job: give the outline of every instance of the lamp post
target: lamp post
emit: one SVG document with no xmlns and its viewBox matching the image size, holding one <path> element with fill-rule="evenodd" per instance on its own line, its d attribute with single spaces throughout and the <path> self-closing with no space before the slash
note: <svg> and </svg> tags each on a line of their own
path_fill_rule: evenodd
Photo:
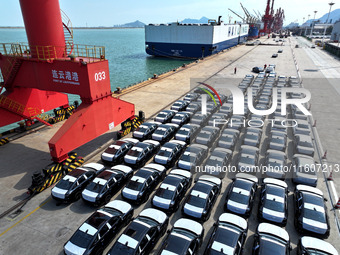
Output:
<svg viewBox="0 0 340 255">
<path fill-rule="evenodd" d="M 324 38 L 326 33 L 327 25 L 329 18 L 332 6 L 336 3 L 330 2 L 332 3 L 329 3 L 330 6 L 328 16 L 326 21 L 323 35 L 322 44 L 322 46 L 324 42 Z"/>
<path fill-rule="evenodd" d="M 306 25 L 305 34 L 306 38 L 307 36 L 307 31 L 308 25 Z M 308 22 L 310 15 L 309 13 L 308 16 L 307 22 Z"/>
<path fill-rule="evenodd" d="M 312 26 L 310 36 L 312 38 L 314 26 L 315 26 L 315 18 L 317 11 L 314 11 L 314 17 Z"/>
</svg>

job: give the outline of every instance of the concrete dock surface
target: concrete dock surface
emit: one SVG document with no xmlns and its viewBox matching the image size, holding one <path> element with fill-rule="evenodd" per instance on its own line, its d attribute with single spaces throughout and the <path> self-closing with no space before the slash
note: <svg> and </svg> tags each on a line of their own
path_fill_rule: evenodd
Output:
<svg viewBox="0 0 340 255">
<path fill-rule="evenodd" d="M 148 118 L 167 106 L 177 99 L 182 98 L 190 89 L 190 80 L 199 79 L 211 84 L 222 78 L 237 82 L 251 72 L 252 67 L 267 64 L 275 64 L 277 75 L 297 76 L 299 72 L 303 80 L 303 86 L 311 92 L 311 111 L 316 122 L 316 129 L 321 142 L 320 151 L 325 152 L 328 164 L 340 164 L 340 154 L 338 149 L 340 142 L 340 61 L 319 48 L 312 49 L 309 42 L 302 38 L 289 37 L 281 46 L 264 45 L 252 46 L 241 45 L 188 66 L 163 79 L 156 80 L 152 83 L 139 89 L 123 95 L 119 97 L 136 105 L 136 113 L 142 109 Z M 0 254 L 63 254 L 63 246 L 75 231 L 90 214 L 94 212 L 95 208 L 84 204 L 81 200 L 69 205 L 57 205 L 51 197 L 51 187 L 31 199 L 23 208 L 21 213 L 15 219 L 8 216 L 0 219 Z M 45 128 L 16 140 L 0 148 L 0 186 L 2 190 L 0 201 L 0 213 L 8 209 L 26 196 L 26 192 L 31 183 L 31 177 L 34 172 L 41 169 L 50 163 L 50 157 L 47 142 L 63 123 L 58 123 L 50 128 Z M 340 172 L 333 171 L 333 177 L 334 181 L 326 183 L 322 175 L 319 175 L 318 188 L 323 191 L 327 200 L 328 214 L 332 232 L 327 240 L 340 252 L 340 237 L 336 219 L 340 214 L 332 208 L 337 201 L 340 190 Z M 204 241 L 199 254 L 203 252 L 211 233 L 213 224 L 223 212 L 223 206 L 230 179 L 225 177 L 222 186 L 222 191 L 215 204 L 209 220 L 204 223 L 205 233 Z M 114 131 L 120 130 L 120 125 L 111 131 L 76 150 L 78 154 L 85 157 L 96 149 L 100 150 L 105 149 L 104 144 L 114 138 Z M 300 236 L 296 231 L 294 225 L 294 218 L 293 197 L 294 185 L 289 182 L 289 216 L 286 228 L 290 236 L 293 248 L 292 254 L 296 254 L 296 245 Z M 243 254 L 251 254 L 254 233 L 258 224 L 257 217 L 257 203 L 260 195 L 258 193 L 252 214 L 248 220 L 249 228 Z M 135 207 L 135 217 L 142 210 L 151 206 L 150 201 Z M 179 209 L 170 219 L 169 229 L 177 219 L 182 217 Z M 100 162 L 100 153 L 90 158 L 90 162 Z M 284 51 L 276 58 L 270 58 L 280 47 Z M 151 253 L 154 254 L 164 239 L 164 235 Z M 272 39 L 260 39 L 264 44 L 268 43 L 273 44 Z M 120 191 L 112 199 L 121 199 Z M 119 235 L 113 241 L 105 251 L 106 253 Z M 295 44 L 299 44 L 300 48 L 295 48 Z M 320 161 L 316 154 L 316 162 Z M 237 73 L 233 74 L 236 66 Z"/>
</svg>

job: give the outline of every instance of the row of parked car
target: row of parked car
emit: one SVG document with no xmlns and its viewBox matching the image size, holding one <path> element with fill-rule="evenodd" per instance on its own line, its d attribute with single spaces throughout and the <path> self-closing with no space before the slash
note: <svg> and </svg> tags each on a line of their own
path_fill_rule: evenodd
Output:
<svg viewBox="0 0 340 255">
<path fill-rule="evenodd" d="M 104 250 L 118 233 L 126 226 L 123 232 L 114 243 L 107 254 L 112 255 L 139 254 L 149 254 L 161 237 L 167 232 L 167 235 L 158 253 L 162 255 L 173 254 L 196 254 L 203 243 L 204 229 L 201 223 L 188 218 L 181 218 L 176 221 L 171 229 L 167 230 L 169 222 L 169 218 L 165 212 L 152 208 L 144 209 L 137 217 L 133 218 L 133 207 L 125 201 L 115 200 L 94 212 L 76 231 L 65 245 L 64 250 L 65 254 L 102 254 Z M 213 224 L 213 229 L 203 254 L 242 254 L 245 240 L 247 236 L 248 224 L 244 218 L 232 213 L 223 213 L 219 217 L 217 222 Z M 252 254 L 268 254 L 268 250 L 275 254 L 289 254 L 291 249 L 289 233 L 279 226 L 264 222 L 258 225 L 255 235 Z M 306 214 L 313 214 L 317 219 L 319 210 L 316 205 L 311 206 L 311 200 L 316 200 L 312 203 L 320 203 L 319 207 L 322 208 L 323 196 L 318 189 L 304 185 L 298 185 L 295 194 L 299 199 L 299 208 L 303 208 Z M 304 235 L 298 242 L 298 254 L 312 254 L 316 251 L 320 254 L 338 254 L 335 248 L 330 244 L 320 239 Z M 300 227 L 312 229 L 316 228 L 323 229 L 321 225 L 307 220 L 303 217 L 295 217 Z M 271 189 L 275 191 L 270 185 L 277 185 L 266 181 L 262 191 L 267 192 Z"/>
<path fill-rule="evenodd" d="M 175 102 L 170 110 L 164 110 L 157 115 L 154 122 L 143 123 L 133 134 L 133 138 L 125 138 L 115 142 L 102 154 L 102 161 L 114 165 L 109 169 L 98 163 L 90 163 L 70 173 L 66 176 L 52 190 L 52 195 L 55 199 L 71 201 L 82 197 L 85 202 L 98 205 L 110 202 L 106 206 L 96 211 L 75 233 L 65 245 L 64 250 L 65 254 L 101 254 L 114 237 L 125 225 L 129 224 L 115 242 L 108 254 L 147 254 L 166 231 L 169 222 L 168 215 L 178 210 L 187 192 L 187 196 L 183 202 L 182 211 L 184 218 L 179 219 L 168 233 L 159 254 L 195 254 L 202 243 L 204 231 L 202 223 L 208 219 L 217 197 L 222 188 L 222 180 L 212 175 L 201 175 L 189 192 L 193 179 L 192 170 L 205 161 L 205 166 L 223 166 L 229 164 L 237 141 L 240 135 L 241 125 L 232 126 L 224 124 L 216 128 L 210 119 L 217 116 L 227 119 L 232 117 L 241 118 L 232 115 L 232 98 L 222 98 L 225 103 L 219 110 L 213 103 L 208 102 L 207 117 L 198 112 L 200 108 L 199 95 L 191 92 L 182 100 Z M 255 176 L 241 173 L 236 176 L 229 188 L 224 206 L 226 213 L 222 214 L 216 224 L 204 254 L 228 253 L 241 254 L 247 231 L 247 222 L 244 218 L 250 215 L 259 181 Z M 258 227 L 252 254 L 261 254 L 268 249 L 278 251 L 274 254 L 288 254 L 290 249 L 289 234 L 279 226 L 285 226 L 288 217 L 287 203 L 288 187 L 284 181 L 267 177 L 261 186 L 261 195 L 258 216 L 259 220 L 270 223 L 261 223 Z M 322 191 L 305 185 L 297 185 L 295 193 L 295 224 L 298 231 L 326 238 L 329 234 L 329 225 Z M 262 135 L 262 130 L 249 127 L 239 154 L 238 164 L 243 163 L 243 158 L 248 160 L 245 164 L 249 163 L 250 156 L 258 155 L 258 145 L 253 143 L 252 135 Z M 299 252 L 303 254 L 318 247 L 331 247 L 327 242 L 309 237 L 302 237 L 299 246 Z M 145 209 L 134 220 L 131 203 L 140 204 L 147 200 L 160 183 L 151 200 L 152 208 Z M 264 83 L 269 78 L 263 78 L 262 83 L 258 83 L 255 96 L 260 104 L 267 100 L 260 96 L 270 92 Z M 255 82 L 251 76 L 247 76 L 239 86 L 246 88 Z M 109 202 L 113 195 L 121 189 L 124 201 L 116 200 Z M 268 150 L 269 159 L 274 155 Z M 154 162 L 146 164 L 153 157 Z M 254 116 L 250 116 L 254 120 L 259 120 Z M 272 147 L 273 152 L 280 152 Z M 188 124 L 189 120 L 197 122 Z M 257 164 L 258 156 L 253 165 Z M 167 175 L 168 169 L 173 168 Z"/>
</svg>

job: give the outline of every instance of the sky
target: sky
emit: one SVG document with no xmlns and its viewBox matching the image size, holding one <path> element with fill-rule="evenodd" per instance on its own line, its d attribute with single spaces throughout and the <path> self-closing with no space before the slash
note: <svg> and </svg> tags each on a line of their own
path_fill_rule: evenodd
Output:
<svg viewBox="0 0 340 255">
<path fill-rule="evenodd" d="M 180 21 L 186 18 L 192 18 L 199 19 L 203 16 L 212 19 L 217 19 L 220 14 L 226 23 L 232 16 L 232 21 L 241 20 L 228 10 L 228 8 L 244 16 L 239 1 L 217 0 L 172 0 L 168 1 L 152 0 L 127 0 L 123 1 L 111 0 L 59 0 L 61 8 L 70 18 L 74 27 L 79 26 L 112 26 L 118 24 L 122 24 L 139 20 L 147 24 L 152 23 L 164 23 Z M 328 13 L 330 0 L 275 0 L 274 10 L 280 7 L 284 9 L 286 18 L 284 22 L 284 25 L 294 22 L 302 23 L 303 17 L 307 18 L 309 14 L 311 20 L 314 16 L 314 11 L 318 11 L 316 18 Z M 23 22 L 19 2 L 19 0 L 0 0 L 0 7 L 2 11 L 0 17 L 0 26 L 23 26 Z M 266 6 L 267 0 L 243 0 L 242 3 L 252 15 L 254 10 L 259 11 L 263 14 Z M 340 8 L 340 0 L 333 0 L 335 3 L 332 10 Z"/>
</svg>

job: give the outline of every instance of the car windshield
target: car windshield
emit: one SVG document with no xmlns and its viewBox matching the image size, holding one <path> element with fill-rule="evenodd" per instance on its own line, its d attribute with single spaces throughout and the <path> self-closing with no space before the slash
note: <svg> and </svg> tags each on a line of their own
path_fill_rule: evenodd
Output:
<svg viewBox="0 0 340 255">
<path fill-rule="evenodd" d="M 233 141 L 233 138 L 230 136 L 222 136 L 220 140 L 222 142 L 229 142 L 229 143 Z"/>
<path fill-rule="evenodd" d="M 71 237 L 70 242 L 79 247 L 87 249 L 86 248 L 91 244 L 93 240 L 93 236 L 90 235 L 80 230 L 77 230 L 73 236 Z"/>
<path fill-rule="evenodd" d="M 282 163 L 276 162 L 268 162 L 268 167 L 267 171 L 272 172 L 279 171 L 280 173 L 283 169 L 283 167 Z"/>
<path fill-rule="evenodd" d="M 167 117 L 168 114 L 166 113 L 160 113 L 156 116 L 159 118 L 163 118 Z"/>
<path fill-rule="evenodd" d="M 144 183 L 141 183 L 137 181 L 130 180 L 126 186 L 126 188 L 133 190 L 134 190 L 138 191 L 142 189 L 144 185 Z"/>
<path fill-rule="evenodd" d="M 196 196 L 190 195 L 190 196 L 187 202 L 189 204 L 200 208 L 204 208 L 206 203 L 206 199 Z"/>
<path fill-rule="evenodd" d="M 186 254 L 188 247 L 190 244 L 191 240 L 187 240 L 187 239 L 180 236 L 174 234 L 170 234 L 167 240 L 166 244 L 162 253 L 160 254 Z M 186 233 L 182 233 L 182 231 L 178 230 L 179 231 L 176 230 L 177 233 L 184 234 L 184 236 L 187 232 Z M 165 252 L 165 251 L 169 251 L 170 252 Z"/>
<path fill-rule="evenodd" d="M 248 204 L 249 200 L 250 197 L 246 195 L 236 192 L 232 192 L 230 198 L 230 200 L 241 204 Z"/>
<path fill-rule="evenodd" d="M 307 141 L 300 141 L 298 145 L 300 146 L 307 147 L 313 147 L 312 143 L 311 143 Z"/>
<path fill-rule="evenodd" d="M 125 245 L 118 242 L 115 243 L 115 244 L 108 254 L 111 255 L 131 255 L 135 254 L 135 249 L 133 249 Z"/>
<path fill-rule="evenodd" d="M 196 155 L 192 153 L 188 154 L 190 153 L 186 154 L 183 154 L 180 159 L 181 160 L 188 162 L 194 162 L 196 158 L 195 155 L 196 157 Z"/>
<path fill-rule="evenodd" d="M 282 241 L 275 238 L 274 240 L 272 236 L 268 237 L 265 235 L 261 237 L 260 244 L 259 253 L 255 253 L 257 254 L 266 255 L 278 254 L 276 255 L 283 255 L 287 254 L 286 251 L 286 247 L 282 242 Z"/>
<path fill-rule="evenodd" d="M 147 132 L 149 128 L 147 127 L 143 127 L 145 126 L 141 127 L 140 127 L 135 130 L 139 132 L 146 133 Z"/>
<path fill-rule="evenodd" d="M 127 154 L 127 155 L 137 157 L 139 156 L 142 150 L 142 149 L 138 147 L 138 148 L 136 147 L 132 147 L 134 148 L 130 149 L 128 153 Z"/>
<path fill-rule="evenodd" d="M 69 190 L 72 186 L 73 184 L 74 183 L 67 180 L 62 179 L 62 180 L 59 181 L 56 185 L 56 187 L 64 190 Z"/>
<path fill-rule="evenodd" d="M 247 164 L 251 165 L 255 165 L 255 161 L 254 157 L 241 156 L 240 161 L 239 159 L 239 163 Z"/>
<path fill-rule="evenodd" d="M 172 151 L 164 150 L 160 150 L 157 155 L 159 156 L 170 157 L 172 155 Z"/>
<path fill-rule="evenodd" d="M 174 192 L 168 189 L 160 188 L 156 191 L 155 196 L 160 197 L 166 199 L 170 199 L 168 200 L 172 199 L 172 198 L 174 194 Z"/>
<path fill-rule="evenodd" d="M 162 128 L 163 129 L 156 129 L 156 132 L 155 130 L 154 134 L 163 135 L 166 131 L 166 130 Z"/>
<path fill-rule="evenodd" d="M 266 208 L 270 210 L 281 212 L 284 212 L 284 204 L 280 202 L 269 199 L 265 199 L 264 204 L 264 208 Z"/>
<path fill-rule="evenodd" d="M 176 133 L 179 134 L 187 136 L 189 133 L 190 135 L 190 131 L 186 129 L 181 129 Z"/>
<path fill-rule="evenodd" d="M 325 223 L 326 223 L 325 213 L 317 211 L 318 210 L 315 210 L 304 208 L 304 216 L 305 218 L 320 222 Z"/>
<path fill-rule="evenodd" d="M 197 137 L 198 138 L 202 138 L 209 139 L 211 135 L 211 133 L 205 132 L 204 133 L 200 133 Z"/>
<path fill-rule="evenodd" d="M 99 184 L 99 183 L 92 182 L 86 187 L 86 190 L 88 190 L 96 193 L 100 193 L 104 186 L 104 185 Z"/>
<path fill-rule="evenodd" d="M 270 141 L 270 143 L 274 143 L 282 145 L 284 144 L 284 139 L 276 138 L 272 137 Z"/>
<path fill-rule="evenodd" d="M 245 137 L 245 139 L 256 140 L 258 139 L 258 136 L 256 134 L 248 133 L 247 133 Z"/>
</svg>

